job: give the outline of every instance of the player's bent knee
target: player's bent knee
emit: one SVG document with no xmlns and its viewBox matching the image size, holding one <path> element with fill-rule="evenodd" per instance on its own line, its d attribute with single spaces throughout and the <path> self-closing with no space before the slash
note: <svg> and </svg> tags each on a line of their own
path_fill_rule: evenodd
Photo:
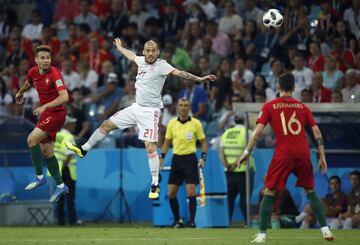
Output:
<svg viewBox="0 0 360 245">
<path fill-rule="evenodd" d="M 146 150 L 148 154 L 151 154 L 157 151 L 157 144 L 154 142 L 145 142 L 145 144 Z"/>
<path fill-rule="evenodd" d="M 100 126 L 100 130 L 104 131 L 104 132 L 108 133 L 113 130 L 117 128 L 115 124 L 114 124 L 108 119 L 104 121 Z"/>
</svg>

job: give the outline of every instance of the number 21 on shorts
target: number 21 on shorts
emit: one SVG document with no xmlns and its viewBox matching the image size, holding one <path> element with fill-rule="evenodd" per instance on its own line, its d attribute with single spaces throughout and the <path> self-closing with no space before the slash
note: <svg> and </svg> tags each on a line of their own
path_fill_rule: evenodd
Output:
<svg viewBox="0 0 360 245">
<path fill-rule="evenodd" d="M 294 111 L 291 117 L 287 123 L 286 122 L 284 111 L 283 110 L 280 114 L 281 122 L 284 135 L 288 135 L 288 131 L 290 131 L 290 133 L 294 135 L 298 135 L 301 131 L 301 125 L 300 121 L 296 118 L 296 111 Z M 296 124 L 296 130 L 293 129 L 293 124 Z"/>
<path fill-rule="evenodd" d="M 145 129 L 143 136 L 143 137 L 148 138 L 152 138 L 153 134 L 153 129 Z"/>
</svg>

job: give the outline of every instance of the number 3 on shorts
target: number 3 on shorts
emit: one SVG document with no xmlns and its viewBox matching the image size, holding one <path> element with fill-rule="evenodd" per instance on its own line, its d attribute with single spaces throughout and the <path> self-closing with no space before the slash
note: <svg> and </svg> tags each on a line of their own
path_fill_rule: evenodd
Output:
<svg viewBox="0 0 360 245">
<path fill-rule="evenodd" d="M 282 127 L 284 135 L 288 135 L 288 129 L 292 135 L 298 135 L 301 131 L 301 124 L 299 120 L 297 119 L 296 118 L 296 112 L 293 113 L 290 119 L 286 125 L 286 121 L 285 116 L 283 110 L 280 114 Z M 293 130 L 292 125 L 295 124 L 296 124 L 297 129 L 295 130 Z"/>
<path fill-rule="evenodd" d="M 143 136 L 143 137 L 148 138 L 152 138 L 153 133 L 153 129 L 145 129 Z"/>
</svg>

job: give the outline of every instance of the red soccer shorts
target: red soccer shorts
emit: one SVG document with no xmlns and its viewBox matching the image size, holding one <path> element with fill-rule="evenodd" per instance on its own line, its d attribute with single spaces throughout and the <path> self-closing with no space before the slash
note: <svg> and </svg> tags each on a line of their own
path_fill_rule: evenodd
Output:
<svg viewBox="0 0 360 245">
<path fill-rule="evenodd" d="M 293 173 L 297 178 L 296 186 L 308 189 L 314 189 L 314 182 L 313 169 L 311 161 L 309 157 L 308 158 L 292 159 L 278 159 L 280 158 L 275 159 L 273 158 L 270 165 L 266 175 L 265 186 L 269 189 L 278 190 L 282 190 L 285 188 L 287 180 L 290 174 Z"/>
<path fill-rule="evenodd" d="M 42 143 L 48 143 L 56 140 L 56 135 L 58 131 L 60 131 L 65 121 L 66 116 L 66 112 L 63 110 L 59 110 L 61 111 L 46 111 L 43 113 L 41 115 L 36 126 L 36 127 L 40 129 L 48 134 L 48 138 L 45 139 L 40 142 Z"/>
</svg>

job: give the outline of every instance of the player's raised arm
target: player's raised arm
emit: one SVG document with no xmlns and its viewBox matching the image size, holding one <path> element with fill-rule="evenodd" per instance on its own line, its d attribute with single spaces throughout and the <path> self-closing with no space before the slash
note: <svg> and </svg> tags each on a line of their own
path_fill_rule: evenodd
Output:
<svg viewBox="0 0 360 245">
<path fill-rule="evenodd" d="M 319 154 L 318 167 L 324 173 L 326 173 L 327 169 L 327 164 L 325 156 L 325 149 L 324 147 L 322 135 L 320 130 L 318 126 L 316 125 L 311 128 L 312 130 L 313 135 L 315 139 L 316 144 L 318 151 Z"/>
<path fill-rule="evenodd" d="M 218 78 L 214 75 L 212 75 L 212 74 L 201 77 L 199 77 L 188 72 L 175 69 L 171 74 L 175 76 L 177 76 L 183 79 L 185 79 L 195 81 L 204 82 L 210 80 L 210 81 L 214 81 Z"/>
<path fill-rule="evenodd" d="M 131 61 L 134 61 L 135 60 L 136 54 L 133 52 L 127 49 L 122 46 L 122 40 L 121 42 L 120 38 L 115 38 L 115 39 L 113 43 L 116 47 L 119 52 L 122 53 L 125 57 Z"/>
<path fill-rule="evenodd" d="M 265 125 L 261 124 L 263 123 L 258 123 L 253 133 L 250 138 L 247 146 L 243 153 L 237 162 L 237 166 L 238 166 L 243 162 L 250 156 L 250 152 L 252 151 L 253 147 L 255 147 L 257 143 L 261 138 L 262 137 Z"/>
<path fill-rule="evenodd" d="M 25 92 L 32 87 L 32 86 L 28 80 L 26 80 L 21 88 L 18 92 L 15 97 L 17 105 L 18 104 L 22 104 L 23 102 L 23 96 L 24 92 Z"/>
</svg>

